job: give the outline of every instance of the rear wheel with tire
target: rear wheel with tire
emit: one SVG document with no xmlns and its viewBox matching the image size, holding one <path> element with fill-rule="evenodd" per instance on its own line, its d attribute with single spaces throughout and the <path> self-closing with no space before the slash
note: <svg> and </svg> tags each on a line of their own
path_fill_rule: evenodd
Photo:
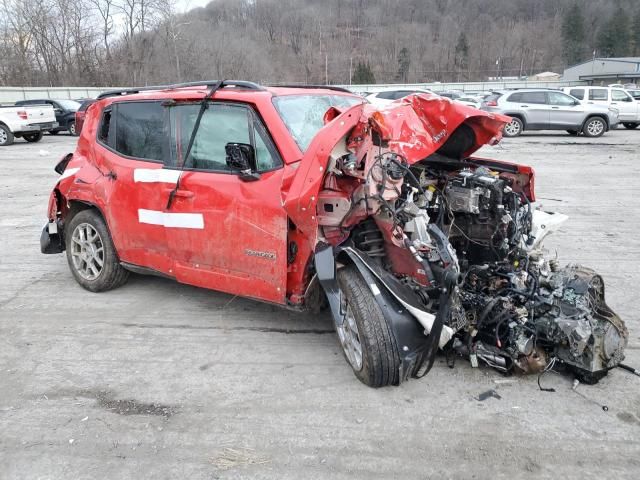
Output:
<svg viewBox="0 0 640 480">
<path fill-rule="evenodd" d="M 521 134 L 523 130 L 523 123 L 518 117 L 513 117 L 511 122 L 505 126 L 503 132 L 505 137 L 515 137 Z"/>
<path fill-rule="evenodd" d="M 636 123 L 624 122 L 623 125 L 626 129 L 636 129 L 640 124 Z"/>
<path fill-rule="evenodd" d="M 69 133 L 73 136 L 77 136 L 76 130 L 76 126 L 75 121 L 73 121 L 69 123 L 68 128 Z"/>
<path fill-rule="evenodd" d="M 344 320 L 341 326 L 335 325 L 345 357 L 352 368 L 357 378 L 365 384 L 375 388 L 399 383 L 399 376 L 400 358 L 398 348 L 389 325 L 366 282 L 362 277 L 355 266 L 349 265 L 338 271 L 338 281 L 342 294 L 342 311 L 344 315 Z"/>
<path fill-rule="evenodd" d="M 81 286 L 93 292 L 107 291 L 118 287 L 125 283 L 130 273 L 122 267 L 119 261 L 106 224 L 100 214 L 92 209 L 81 211 L 72 218 L 65 228 L 65 234 L 67 258 L 72 274 Z"/>
<path fill-rule="evenodd" d="M 37 133 L 24 134 L 23 137 L 26 141 L 32 143 L 39 142 L 43 137 L 43 132 L 35 132 Z"/>
<path fill-rule="evenodd" d="M 14 141 L 14 136 L 7 126 L 0 124 L 0 146 L 6 146 L 11 145 Z"/>
<path fill-rule="evenodd" d="M 590 117 L 585 123 L 582 130 L 584 135 L 588 137 L 600 137 L 605 133 L 606 129 L 606 124 L 605 120 L 601 117 Z"/>
</svg>

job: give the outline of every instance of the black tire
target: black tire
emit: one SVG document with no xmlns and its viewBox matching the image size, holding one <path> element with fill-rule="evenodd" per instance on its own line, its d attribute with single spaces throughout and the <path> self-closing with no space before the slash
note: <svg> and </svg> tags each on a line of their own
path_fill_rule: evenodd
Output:
<svg viewBox="0 0 640 480">
<path fill-rule="evenodd" d="M 366 282 L 355 267 L 350 265 L 339 270 L 337 275 L 338 283 L 343 294 L 344 308 L 345 313 L 349 307 L 358 329 L 358 336 L 362 349 L 362 355 L 361 368 L 359 369 L 350 361 L 343 345 L 343 352 L 354 373 L 359 380 L 368 386 L 376 388 L 399 383 L 399 375 L 400 359 L 399 352 L 389 325 Z"/>
<path fill-rule="evenodd" d="M 57 135 L 59 134 L 59 130 L 52 130 L 48 132 L 50 133 L 48 134 L 53 135 Z"/>
<path fill-rule="evenodd" d="M 603 135 L 607 129 L 607 125 L 605 119 L 601 117 L 595 116 L 588 119 L 583 126 L 582 132 L 585 136 L 590 137 L 599 137 Z"/>
<path fill-rule="evenodd" d="M 572 136 L 577 136 L 579 132 L 576 130 L 567 130 L 568 134 Z"/>
<path fill-rule="evenodd" d="M 78 136 L 75 126 L 75 121 L 73 121 L 69 123 L 67 128 L 69 132 L 72 136 Z"/>
<path fill-rule="evenodd" d="M 632 123 L 626 122 L 622 125 L 627 129 L 633 130 L 631 129 L 636 129 L 640 124 L 636 123 Z"/>
<path fill-rule="evenodd" d="M 77 282 L 84 288 L 93 292 L 101 292 L 116 288 L 124 284 L 128 278 L 129 272 L 121 266 L 106 224 L 101 216 L 95 209 L 81 210 L 67 224 L 65 228 L 65 237 L 67 258 L 70 269 Z M 74 241 L 73 236 L 77 228 L 86 228 L 87 224 L 98 234 L 102 251 L 102 267 L 95 278 L 86 278 L 74 261 L 74 257 L 79 258 L 73 253 L 81 255 L 78 251 L 81 247 Z M 86 265 L 86 261 L 80 259 L 76 261 L 82 262 Z"/>
<path fill-rule="evenodd" d="M 33 143 L 39 142 L 43 137 L 43 132 L 35 132 L 37 133 L 23 134 L 23 138 L 28 142 Z"/>
<path fill-rule="evenodd" d="M 524 129 L 523 121 L 516 117 L 512 117 L 512 121 L 504 127 L 503 131 L 503 135 L 510 138 L 512 137 L 516 137 L 520 135 Z"/>
<path fill-rule="evenodd" d="M 0 146 L 8 146 L 14 143 L 14 138 L 15 138 L 11 131 L 10 132 L 9 128 L 4 125 L 0 124 Z"/>
</svg>

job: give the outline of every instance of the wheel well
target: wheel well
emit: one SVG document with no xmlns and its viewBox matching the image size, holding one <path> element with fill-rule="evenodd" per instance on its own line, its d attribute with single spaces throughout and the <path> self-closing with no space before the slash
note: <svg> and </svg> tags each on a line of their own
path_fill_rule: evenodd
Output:
<svg viewBox="0 0 640 480">
<path fill-rule="evenodd" d="M 508 113 L 503 114 L 513 118 L 516 118 L 521 121 L 523 125 L 523 130 L 526 126 L 526 122 L 524 118 L 521 114 L 518 113 L 514 114 Z"/>
<path fill-rule="evenodd" d="M 99 208 L 93 204 L 84 201 L 78 200 L 68 200 L 69 208 L 67 213 L 65 216 L 65 222 L 69 222 L 72 218 L 80 212 L 86 210 L 95 210 L 102 218 L 106 225 L 107 223 L 105 217 Z"/>
<path fill-rule="evenodd" d="M 610 126 L 608 118 L 606 118 L 606 116 L 599 114 L 589 114 L 583 123 L 582 126 L 584 129 L 584 126 L 590 119 L 595 118 L 599 118 L 603 120 L 605 123 L 608 130 Z"/>
</svg>

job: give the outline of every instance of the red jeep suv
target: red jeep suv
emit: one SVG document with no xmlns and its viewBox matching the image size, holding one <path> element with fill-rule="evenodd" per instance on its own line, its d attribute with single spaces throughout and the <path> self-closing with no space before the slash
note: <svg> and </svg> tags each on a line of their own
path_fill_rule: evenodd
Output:
<svg viewBox="0 0 640 480">
<path fill-rule="evenodd" d="M 397 384 L 410 377 L 421 377 L 429 371 L 439 348 L 467 355 L 476 367 L 480 361 L 502 371 L 536 372 L 562 364 L 586 380 L 596 381 L 621 360 L 628 336 L 623 322 L 605 305 L 602 279 L 591 270 L 574 266 L 561 269 L 542 255 L 541 240 L 567 217 L 534 209 L 534 176 L 531 168 L 472 156 L 483 144 L 496 144 L 509 117 L 488 113 L 430 94 L 414 94 L 377 109 L 344 89 L 325 87 L 265 87 L 244 81 L 214 81 L 107 92 L 88 110 L 76 150 L 64 157 L 55 169 L 62 174 L 51 195 L 40 247 L 45 254 L 65 251 L 72 274 L 81 286 L 96 293 L 123 285 L 130 272 L 158 274 L 181 282 L 298 309 L 319 309 L 328 304 L 345 357 L 359 380 L 372 387 Z"/>
</svg>

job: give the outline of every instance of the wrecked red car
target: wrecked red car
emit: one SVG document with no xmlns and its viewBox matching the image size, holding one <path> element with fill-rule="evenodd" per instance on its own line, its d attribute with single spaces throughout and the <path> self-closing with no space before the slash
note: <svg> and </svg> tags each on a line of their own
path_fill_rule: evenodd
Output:
<svg viewBox="0 0 640 480">
<path fill-rule="evenodd" d="M 435 95 L 415 94 L 378 109 L 342 89 L 265 87 L 248 82 L 216 81 L 104 93 L 89 109 L 76 150 L 55 167 L 61 176 L 51 195 L 40 247 L 44 253 L 66 252 L 72 274 L 83 287 L 96 293 L 123 285 L 130 271 L 166 276 L 177 281 L 299 309 L 317 310 L 328 304 L 345 357 L 360 381 L 376 388 L 427 374 L 439 349 L 468 357 L 474 367 L 481 362 L 501 371 L 532 373 L 562 367 L 593 384 L 621 361 L 628 336 L 624 323 L 604 302 L 604 282 L 594 271 L 578 266 L 560 267 L 556 260 L 546 260 L 540 242 L 567 217 L 535 209 L 534 172 L 530 167 L 474 157 L 481 145 L 497 143 L 508 117 L 482 112 Z"/>
</svg>

